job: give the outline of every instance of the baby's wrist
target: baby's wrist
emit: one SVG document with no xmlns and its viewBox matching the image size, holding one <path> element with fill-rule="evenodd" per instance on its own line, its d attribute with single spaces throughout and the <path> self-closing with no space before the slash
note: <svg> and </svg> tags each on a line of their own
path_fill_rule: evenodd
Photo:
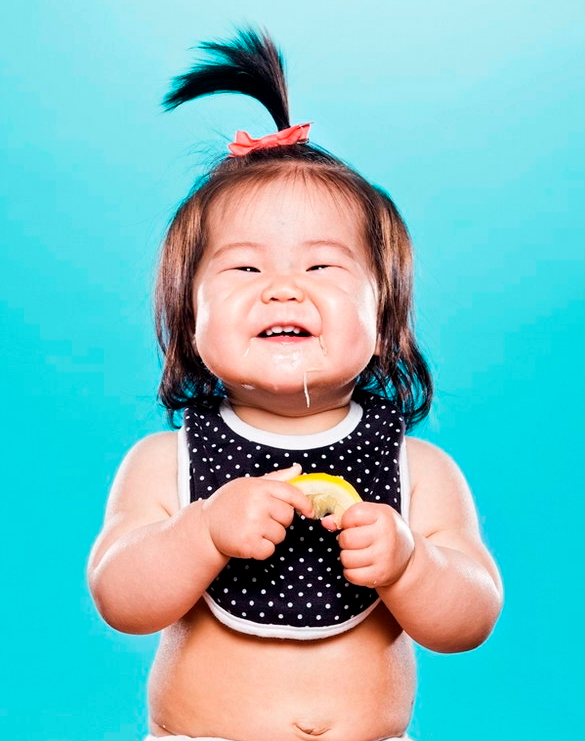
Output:
<svg viewBox="0 0 585 741">
<path fill-rule="evenodd" d="M 198 512 L 198 540 L 207 544 L 207 549 L 212 559 L 215 557 L 225 565 L 230 558 L 222 551 L 213 535 L 213 529 L 210 516 L 210 509 L 212 505 L 211 500 L 200 500 L 191 504 L 192 507 L 196 507 Z"/>
<path fill-rule="evenodd" d="M 409 543 L 407 549 L 406 547 L 402 564 L 399 569 L 395 570 L 387 582 L 380 586 L 380 588 L 391 588 L 399 583 L 411 569 L 415 559 L 416 551 L 416 542 L 415 535 L 410 530 L 408 531 L 409 537 Z"/>
<path fill-rule="evenodd" d="M 410 544 L 408 556 L 405 559 L 403 567 L 400 572 L 399 576 L 394 580 L 394 584 L 395 583 L 402 579 L 413 565 L 416 555 L 417 548 L 414 533 L 410 532 Z"/>
</svg>

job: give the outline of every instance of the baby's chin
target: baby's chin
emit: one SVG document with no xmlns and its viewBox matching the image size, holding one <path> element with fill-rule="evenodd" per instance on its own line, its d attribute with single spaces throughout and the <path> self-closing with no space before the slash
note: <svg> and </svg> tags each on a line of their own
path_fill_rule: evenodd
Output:
<svg viewBox="0 0 585 741">
<path fill-rule="evenodd" d="M 229 399 L 233 406 L 241 405 L 288 417 L 302 417 L 338 408 L 347 404 L 355 387 L 356 378 L 340 381 L 340 379 L 322 379 L 318 382 L 311 381 L 309 373 L 299 382 L 272 384 L 262 384 L 248 379 L 237 384 L 224 384 Z"/>
</svg>

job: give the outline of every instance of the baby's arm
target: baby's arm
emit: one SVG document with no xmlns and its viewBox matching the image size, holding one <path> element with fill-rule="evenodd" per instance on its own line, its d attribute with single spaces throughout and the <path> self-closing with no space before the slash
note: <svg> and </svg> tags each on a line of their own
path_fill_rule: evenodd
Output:
<svg viewBox="0 0 585 741">
<path fill-rule="evenodd" d="M 483 642 L 492 630 L 501 609 L 502 587 L 497 567 L 481 540 L 475 508 L 467 483 L 455 463 L 439 449 L 420 440 L 409 438 L 407 444 L 412 491 L 409 525 L 393 510 L 386 505 L 364 503 L 353 506 L 345 513 L 339 538 L 346 578 L 354 583 L 375 587 L 388 608 L 405 631 L 421 645 L 436 651 L 451 652 L 471 649 Z"/>
<path fill-rule="evenodd" d="M 207 500 L 197 501 L 179 510 L 177 491 L 177 433 L 161 433 L 142 440 L 129 452 L 115 477 L 107 507 L 104 527 L 92 550 L 88 567 L 89 585 L 99 611 L 108 623 L 120 631 L 132 633 L 156 632 L 177 621 L 195 604 L 231 556 L 267 558 L 283 538 L 297 507 L 310 517 L 313 509 L 299 490 L 283 481 L 300 473 L 300 467 L 278 471 L 263 477 L 236 479 L 220 488 Z"/>
<path fill-rule="evenodd" d="M 132 633 L 154 632 L 174 622 L 190 609 L 227 560 L 214 546 L 202 521 L 200 507 L 188 507 L 179 511 L 177 491 L 177 434 L 168 432 L 147 437 L 132 448 L 123 461 L 113 483 L 106 511 L 104 526 L 91 552 L 88 568 L 89 584 L 98 609 L 107 622 L 120 631 Z"/>
</svg>

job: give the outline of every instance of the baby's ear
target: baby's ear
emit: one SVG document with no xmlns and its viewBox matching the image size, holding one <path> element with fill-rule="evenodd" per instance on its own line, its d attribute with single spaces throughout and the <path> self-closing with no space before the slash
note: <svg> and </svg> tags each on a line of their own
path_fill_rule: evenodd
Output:
<svg viewBox="0 0 585 741">
<path fill-rule="evenodd" d="M 373 355 L 375 356 L 379 356 L 381 352 L 381 346 L 382 344 L 380 336 L 378 334 L 376 341 L 375 347 Z"/>
</svg>

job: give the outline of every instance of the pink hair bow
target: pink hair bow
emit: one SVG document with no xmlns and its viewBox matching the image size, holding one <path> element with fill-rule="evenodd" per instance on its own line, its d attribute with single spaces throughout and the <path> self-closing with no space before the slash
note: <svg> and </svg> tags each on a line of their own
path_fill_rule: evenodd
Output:
<svg viewBox="0 0 585 741">
<path fill-rule="evenodd" d="M 290 145 L 307 142 L 310 123 L 299 124 L 266 136 L 256 139 L 252 138 L 249 134 L 243 131 L 237 131 L 234 142 L 230 143 L 228 147 L 231 157 L 244 156 L 255 150 Z"/>
</svg>

